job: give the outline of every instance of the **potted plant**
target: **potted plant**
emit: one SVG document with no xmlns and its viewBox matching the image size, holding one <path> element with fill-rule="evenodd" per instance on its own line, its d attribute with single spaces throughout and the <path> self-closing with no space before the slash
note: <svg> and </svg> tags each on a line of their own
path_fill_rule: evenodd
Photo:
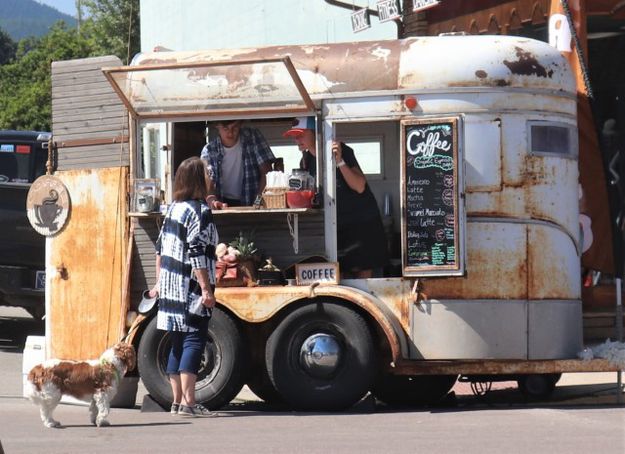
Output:
<svg viewBox="0 0 625 454">
<path fill-rule="evenodd" d="M 229 243 L 229 246 L 233 247 L 239 252 L 238 259 L 240 266 L 246 269 L 253 281 L 256 281 L 256 270 L 259 260 L 258 249 L 257 249 L 253 240 L 254 234 L 253 230 L 247 233 L 240 231 L 237 237 Z"/>
</svg>

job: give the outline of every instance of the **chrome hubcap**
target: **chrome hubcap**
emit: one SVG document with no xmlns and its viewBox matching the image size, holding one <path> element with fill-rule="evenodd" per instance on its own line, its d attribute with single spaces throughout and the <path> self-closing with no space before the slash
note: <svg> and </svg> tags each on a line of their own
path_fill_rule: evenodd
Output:
<svg viewBox="0 0 625 454">
<path fill-rule="evenodd" d="M 300 366 L 310 375 L 317 378 L 328 378 L 332 376 L 338 368 L 341 358 L 341 347 L 335 336 L 328 334 L 321 333 L 315 334 L 307 338 L 302 344 L 300 351 Z"/>
</svg>

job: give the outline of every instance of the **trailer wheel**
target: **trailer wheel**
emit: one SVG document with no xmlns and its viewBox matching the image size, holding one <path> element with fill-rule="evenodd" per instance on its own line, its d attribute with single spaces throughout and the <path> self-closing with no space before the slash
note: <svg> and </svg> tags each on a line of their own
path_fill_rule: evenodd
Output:
<svg viewBox="0 0 625 454">
<path fill-rule="evenodd" d="M 355 403 L 369 390 L 376 373 L 376 361 L 372 335 L 364 318 L 353 310 L 335 303 L 326 302 L 306 305 L 293 311 L 278 325 L 267 341 L 266 350 L 266 363 L 269 376 L 276 389 L 289 404 L 298 409 L 309 410 L 334 410 L 347 408 Z"/>
<path fill-rule="evenodd" d="M 432 405 L 440 401 L 453 387 L 457 379 L 457 375 L 431 375 L 403 376 L 387 374 L 378 380 L 373 389 L 372 394 L 381 401 L 389 405 L 402 407 L 409 406 Z"/>
<path fill-rule="evenodd" d="M 215 308 L 208 329 L 208 341 L 202 360 L 196 383 L 196 400 L 211 409 L 217 409 L 229 403 L 238 393 L 242 388 L 247 369 L 248 360 L 242 335 L 234 320 L 222 310 Z M 140 375 L 147 390 L 154 399 L 166 408 L 171 404 L 173 397 L 168 377 L 165 372 L 167 363 L 167 359 L 171 346 L 168 333 L 157 329 L 155 316 L 146 327 L 139 344 L 138 367 Z"/>
<path fill-rule="evenodd" d="M 253 393 L 267 404 L 280 404 L 284 402 L 284 398 L 280 395 L 271 381 L 267 372 L 264 364 L 260 364 L 255 367 L 246 384 Z"/>
<path fill-rule="evenodd" d="M 547 398 L 552 394 L 561 375 L 562 374 L 530 374 L 526 375 L 522 375 L 517 378 L 518 387 L 522 394 L 528 398 L 533 399 L 542 399 Z"/>
</svg>

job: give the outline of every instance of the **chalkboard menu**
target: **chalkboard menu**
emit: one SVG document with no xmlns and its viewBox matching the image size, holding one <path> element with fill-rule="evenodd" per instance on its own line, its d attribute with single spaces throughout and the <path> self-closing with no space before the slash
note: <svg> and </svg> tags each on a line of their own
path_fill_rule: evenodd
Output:
<svg viewBox="0 0 625 454">
<path fill-rule="evenodd" d="M 461 257 L 459 194 L 459 158 L 458 135 L 459 117 L 402 121 L 402 250 L 403 272 L 404 276 L 416 276 L 424 274 L 449 275 L 458 275 L 464 272 Z"/>
</svg>

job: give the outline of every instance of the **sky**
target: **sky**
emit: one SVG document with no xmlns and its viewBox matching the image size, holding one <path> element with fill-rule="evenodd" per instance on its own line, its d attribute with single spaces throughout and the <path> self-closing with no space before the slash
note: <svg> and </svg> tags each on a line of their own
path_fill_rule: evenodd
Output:
<svg viewBox="0 0 625 454">
<path fill-rule="evenodd" d="M 68 14 L 74 17 L 76 16 L 76 0 L 35 0 L 38 2 L 53 7 L 63 13 Z"/>
</svg>

